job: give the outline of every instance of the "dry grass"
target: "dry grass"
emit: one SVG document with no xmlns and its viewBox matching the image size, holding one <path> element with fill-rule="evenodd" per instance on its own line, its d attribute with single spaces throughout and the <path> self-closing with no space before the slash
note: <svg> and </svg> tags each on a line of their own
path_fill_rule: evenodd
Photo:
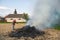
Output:
<svg viewBox="0 0 60 40">
<path fill-rule="evenodd" d="M 19 39 L 14 37 L 10 37 L 3 34 L 7 34 L 7 32 L 11 32 L 11 29 L 12 25 L 13 24 L 9 23 L 4 24 L 6 23 L 2 24 L 0 22 L 0 40 L 60 40 L 60 31 L 58 30 L 53 29 L 49 29 L 45 30 L 45 34 L 42 36 L 38 36 L 33 39 L 30 37 L 23 37 L 23 36 L 20 38 Z M 21 23 L 19 23 L 15 25 L 15 29 L 21 28 L 26 25 L 23 23 L 24 24 Z"/>
<path fill-rule="evenodd" d="M 12 24 L 10 23 L 3 23 L 5 24 L 0 24 L 0 34 L 3 33 L 10 32 L 12 30 L 11 26 L 12 28 Z M 15 29 L 20 28 L 21 28 L 26 24 L 24 23 L 19 23 L 15 25 Z"/>
</svg>

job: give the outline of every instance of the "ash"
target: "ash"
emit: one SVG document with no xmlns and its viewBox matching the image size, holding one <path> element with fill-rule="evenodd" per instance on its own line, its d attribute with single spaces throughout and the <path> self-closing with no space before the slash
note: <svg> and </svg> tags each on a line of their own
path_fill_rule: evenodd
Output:
<svg viewBox="0 0 60 40">
<path fill-rule="evenodd" d="M 10 33 L 9 34 L 10 37 L 23 37 L 21 36 L 25 37 L 29 37 L 34 38 L 37 36 L 41 36 L 45 34 L 45 32 L 44 31 L 40 31 L 35 28 L 34 26 L 32 27 L 31 28 L 28 24 L 28 26 L 26 26 L 20 29 L 15 29 L 17 30 L 13 31 Z"/>
</svg>

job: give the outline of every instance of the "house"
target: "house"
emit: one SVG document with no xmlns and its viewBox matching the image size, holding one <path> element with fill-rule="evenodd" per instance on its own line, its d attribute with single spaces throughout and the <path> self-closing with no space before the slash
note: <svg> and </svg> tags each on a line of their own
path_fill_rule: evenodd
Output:
<svg viewBox="0 0 60 40">
<path fill-rule="evenodd" d="M 0 15 L 0 20 L 2 20 L 2 17 Z"/>
<path fill-rule="evenodd" d="M 0 22 L 6 22 L 4 17 L 1 17 L 0 15 Z"/>
<path fill-rule="evenodd" d="M 4 17 L 1 17 L 0 15 L 0 21 L 4 21 Z"/>
<path fill-rule="evenodd" d="M 16 20 L 16 22 L 26 22 L 27 20 L 25 18 L 24 14 L 17 14 L 17 12 L 15 8 L 14 14 L 10 14 L 6 16 L 5 15 L 5 20 L 8 22 L 13 22 L 13 20 Z"/>
</svg>

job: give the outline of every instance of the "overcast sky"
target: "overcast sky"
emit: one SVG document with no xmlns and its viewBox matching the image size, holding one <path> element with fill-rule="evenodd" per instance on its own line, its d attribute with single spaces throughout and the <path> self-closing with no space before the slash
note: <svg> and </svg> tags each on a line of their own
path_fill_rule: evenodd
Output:
<svg viewBox="0 0 60 40">
<path fill-rule="evenodd" d="M 5 16 L 9 14 L 12 14 L 15 8 L 16 10 L 17 8 L 18 13 L 23 13 L 23 12 L 27 13 L 32 14 L 32 12 L 36 2 L 36 0 L 0 0 L 0 16 Z"/>
</svg>

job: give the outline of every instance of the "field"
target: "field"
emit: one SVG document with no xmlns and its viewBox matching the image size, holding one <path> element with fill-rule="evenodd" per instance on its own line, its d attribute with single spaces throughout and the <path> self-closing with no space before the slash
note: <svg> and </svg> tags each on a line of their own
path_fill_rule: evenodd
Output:
<svg viewBox="0 0 60 40">
<path fill-rule="evenodd" d="M 0 40 L 60 40 L 60 30 L 55 30 L 59 28 L 56 27 L 55 29 L 50 29 L 44 30 L 45 34 L 40 36 L 36 36 L 34 39 L 30 37 L 24 37 L 22 36 L 21 38 L 13 37 L 9 37 L 8 35 L 12 30 L 11 26 L 12 28 L 12 23 L 0 23 Z M 16 23 L 15 28 L 16 29 L 23 28 L 21 27 L 25 26 L 26 23 Z"/>
<path fill-rule="evenodd" d="M 12 28 L 12 23 L 0 23 L 0 34 L 3 33 L 11 32 L 12 30 L 11 26 Z M 26 24 L 24 23 L 16 23 L 15 28 L 16 29 L 21 28 Z"/>
</svg>

